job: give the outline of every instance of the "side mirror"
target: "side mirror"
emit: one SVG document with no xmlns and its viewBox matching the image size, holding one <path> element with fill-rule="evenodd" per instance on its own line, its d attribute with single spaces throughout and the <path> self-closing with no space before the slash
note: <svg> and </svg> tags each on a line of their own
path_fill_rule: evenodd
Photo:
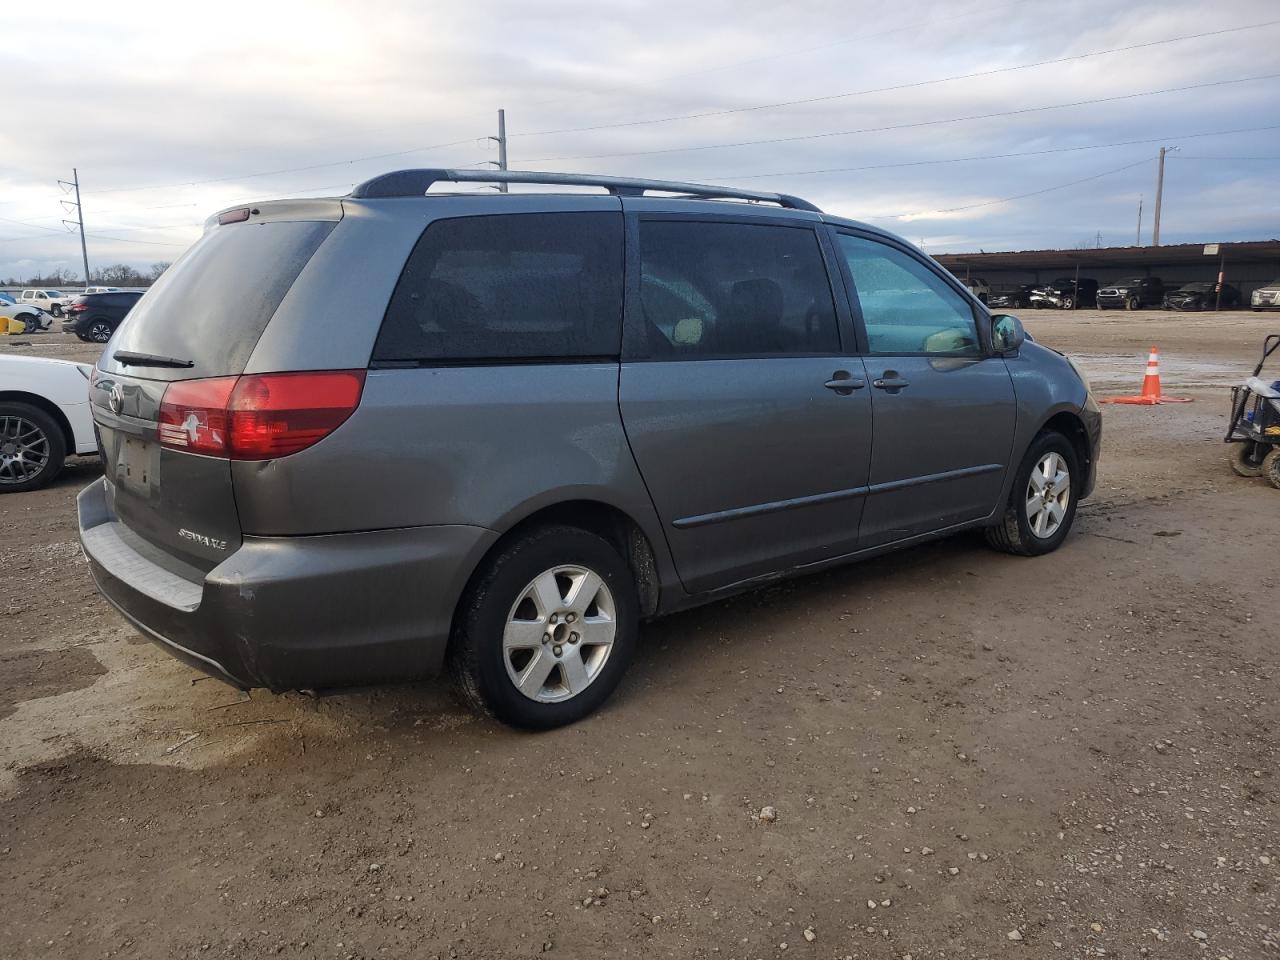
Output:
<svg viewBox="0 0 1280 960">
<path fill-rule="evenodd" d="M 1025 342 L 1028 338 L 1021 322 L 1016 316 L 1005 314 L 996 314 L 991 317 L 991 332 L 993 348 L 998 353 L 1004 354 L 1016 352 Z"/>
</svg>

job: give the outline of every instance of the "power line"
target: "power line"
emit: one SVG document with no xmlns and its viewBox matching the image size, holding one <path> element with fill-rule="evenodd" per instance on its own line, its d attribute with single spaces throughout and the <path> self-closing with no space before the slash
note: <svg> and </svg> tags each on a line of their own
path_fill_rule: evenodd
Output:
<svg viewBox="0 0 1280 960">
<path fill-rule="evenodd" d="M 603 124 L 530 132 L 510 136 L 523 138 L 657 124 L 687 120 L 701 119 L 831 101 L 881 93 L 912 89 L 955 81 L 996 75 L 1043 66 L 1076 61 L 1098 56 L 1153 47 L 1178 42 L 1261 28 L 1280 23 L 1280 19 L 1266 22 L 1134 44 L 1062 57 L 957 75 L 835 94 L 829 94 L 791 100 L 651 119 L 625 121 Z"/>
<path fill-rule="evenodd" d="M 772 54 L 735 61 L 711 67 L 653 78 L 650 87 L 658 83 L 732 69 L 738 67 L 790 57 L 905 32 L 917 32 L 925 28 L 958 20 L 970 19 L 1000 10 L 1023 5 L 1023 0 L 1012 3 L 1006 3 L 969 12 L 875 32 L 853 35 L 815 46 L 790 50 Z M 565 95 L 525 104 L 528 107 L 537 107 L 576 98 L 576 96 Z"/>
<path fill-rule="evenodd" d="M 962 162 L 1015 158 L 1162 142 L 1171 139 L 1190 139 L 1280 129 L 1279 125 L 1165 136 L 1113 142 L 1109 143 L 1050 148 L 1032 151 L 887 163 L 796 171 L 719 175 L 708 178 L 726 181 L 792 176 L 801 176 L 935 165 Z M 1183 157 L 1187 159 L 1279 159 L 1262 157 L 1249 158 Z"/>
<path fill-rule="evenodd" d="M 1236 156 L 1232 157 L 1224 156 L 1190 155 L 1184 155 L 1180 154 L 1175 156 L 1170 157 L 1170 159 L 1190 160 L 1215 160 L 1238 161 L 1273 161 L 1280 160 L 1280 156 Z M 1170 137 L 1164 139 L 1176 139 Z"/>
<path fill-rule="evenodd" d="M 946 124 L 1021 115 L 1052 110 L 1128 100 L 1163 94 L 1278 78 L 1279 73 L 1215 81 L 1113 96 L 981 114 L 839 131 L 827 131 L 811 134 L 766 138 L 714 144 L 707 144 L 636 151 L 624 151 L 583 155 L 564 155 L 523 160 L 522 164 L 542 163 L 569 160 L 588 160 L 666 154 L 793 142 L 925 127 Z"/>
<path fill-rule="evenodd" d="M 928 211 L 893 215 L 869 216 L 859 218 L 866 220 L 911 219 L 926 217 L 932 214 L 940 214 L 958 212 L 997 205 L 1044 194 L 1076 185 L 1097 180 L 1147 163 L 1153 158 L 1145 157 L 1141 160 L 1131 163 L 1087 177 L 1074 180 L 1029 192 L 999 199 L 954 207 L 937 209 Z"/>
</svg>

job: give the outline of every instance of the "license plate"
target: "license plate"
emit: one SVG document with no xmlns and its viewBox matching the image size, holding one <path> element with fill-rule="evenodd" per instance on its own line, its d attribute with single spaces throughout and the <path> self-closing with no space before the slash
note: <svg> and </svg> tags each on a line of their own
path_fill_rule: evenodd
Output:
<svg viewBox="0 0 1280 960">
<path fill-rule="evenodd" d="M 147 493 L 158 482 L 156 459 L 153 455 L 152 445 L 132 438 L 125 438 L 120 446 L 116 468 L 116 484 L 138 493 Z"/>
</svg>

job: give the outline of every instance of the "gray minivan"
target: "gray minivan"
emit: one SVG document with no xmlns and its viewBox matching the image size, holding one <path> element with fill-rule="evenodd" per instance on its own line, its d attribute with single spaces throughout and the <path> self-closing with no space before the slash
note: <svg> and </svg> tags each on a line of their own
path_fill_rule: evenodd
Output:
<svg viewBox="0 0 1280 960">
<path fill-rule="evenodd" d="M 898 236 L 825 214 L 798 197 L 661 181 L 512 172 L 409 170 L 370 179 L 344 198 L 279 201 L 226 210 L 144 296 L 107 345 L 89 387 L 106 475 L 79 494 L 80 538 L 99 589 L 141 631 L 194 666 L 243 688 L 316 689 L 425 677 L 447 664 L 469 702 L 511 724 L 537 728 L 572 722 L 598 707 L 618 683 L 636 647 L 639 621 L 786 577 L 980 526 L 998 549 L 1033 556 L 1057 548 L 1094 483 L 1102 420 L 1084 379 L 1065 357 L 1028 340 L 1015 317 L 991 314 L 955 278 Z M 430 191 L 435 183 L 468 181 L 603 187 L 605 192 L 453 194 Z"/>
</svg>

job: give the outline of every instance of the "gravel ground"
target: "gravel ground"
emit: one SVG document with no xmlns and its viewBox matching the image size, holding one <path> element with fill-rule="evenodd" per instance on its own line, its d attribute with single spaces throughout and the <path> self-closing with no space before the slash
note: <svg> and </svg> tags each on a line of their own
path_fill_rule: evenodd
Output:
<svg viewBox="0 0 1280 960">
<path fill-rule="evenodd" d="M 437 682 L 322 697 L 243 695 L 197 674 L 141 640 L 95 596 L 74 540 L 73 497 L 98 471 L 93 460 L 77 461 L 51 490 L 0 499 L 0 898 L 0 955 L 7 957 L 618 957 L 726 958 L 1280 957 L 1277 790 L 1280 491 L 1231 475 L 1221 441 L 1228 384 L 1244 377 L 1276 316 L 1026 312 L 1034 336 L 1081 358 L 1101 393 L 1138 391 L 1148 346 L 1159 344 L 1166 390 L 1195 397 L 1187 406 L 1107 408 L 1099 487 L 1061 551 L 1036 561 L 998 556 L 970 535 L 786 584 L 650 624 L 631 674 L 603 712 L 569 730 L 525 735 L 470 717 Z M 97 348 L 51 334 L 0 341 L 0 350 L 93 359 Z"/>
</svg>

